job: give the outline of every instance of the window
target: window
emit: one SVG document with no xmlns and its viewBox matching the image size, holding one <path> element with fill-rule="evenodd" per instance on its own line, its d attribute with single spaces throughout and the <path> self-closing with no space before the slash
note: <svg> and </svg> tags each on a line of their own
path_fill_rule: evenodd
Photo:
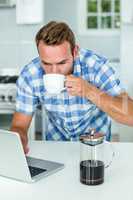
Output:
<svg viewBox="0 0 133 200">
<path fill-rule="evenodd" d="M 105 34 L 112 33 L 119 33 L 120 27 L 120 0 L 79 0 L 79 31 L 81 34 L 84 33 L 94 33 L 94 32 L 98 34 L 101 32 L 102 33 L 107 33 Z"/>
</svg>

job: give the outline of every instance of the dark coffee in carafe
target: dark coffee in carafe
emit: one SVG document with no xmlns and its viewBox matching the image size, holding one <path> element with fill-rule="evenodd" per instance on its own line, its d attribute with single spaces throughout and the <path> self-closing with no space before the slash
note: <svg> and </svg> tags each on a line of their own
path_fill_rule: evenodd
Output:
<svg viewBox="0 0 133 200">
<path fill-rule="evenodd" d="M 102 161 L 98 160 L 85 160 L 80 162 L 80 182 L 87 185 L 96 185 L 100 184 L 104 182 L 104 163 Z"/>
</svg>

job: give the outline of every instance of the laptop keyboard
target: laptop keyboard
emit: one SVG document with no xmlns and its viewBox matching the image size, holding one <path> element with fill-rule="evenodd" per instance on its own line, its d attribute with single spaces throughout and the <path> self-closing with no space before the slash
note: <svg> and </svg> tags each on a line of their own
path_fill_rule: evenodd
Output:
<svg viewBox="0 0 133 200">
<path fill-rule="evenodd" d="M 43 172 L 48 171 L 46 169 L 38 168 L 39 167 L 28 166 L 30 171 L 31 177 L 33 177 Z"/>
</svg>

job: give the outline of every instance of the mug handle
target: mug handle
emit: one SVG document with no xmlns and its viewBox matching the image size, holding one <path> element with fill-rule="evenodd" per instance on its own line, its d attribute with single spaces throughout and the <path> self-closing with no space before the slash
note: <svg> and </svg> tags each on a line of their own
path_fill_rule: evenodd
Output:
<svg viewBox="0 0 133 200">
<path fill-rule="evenodd" d="M 111 155 L 111 159 L 108 164 L 105 165 L 105 168 L 107 168 L 112 164 L 115 154 L 115 152 L 111 143 L 107 141 L 103 142 L 106 144 L 104 145 L 109 145 L 109 146 L 111 149 L 112 154 Z"/>
<path fill-rule="evenodd" d="M 61 91 L 61 92 L 67 89 L 66 87 L 63 87 Z M 64 84 L 65 86 L 66 77 L 64 79 Z"/>
<path fill-rule="evenodd" d="M 65 86 L 64 88 L 62 88 L 61 92 L 67 89 Z"/>
</svg>

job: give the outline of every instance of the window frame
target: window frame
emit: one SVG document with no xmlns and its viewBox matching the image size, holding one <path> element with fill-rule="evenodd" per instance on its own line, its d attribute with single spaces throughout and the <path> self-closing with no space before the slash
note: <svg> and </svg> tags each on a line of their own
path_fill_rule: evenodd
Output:
<svg viewBox="0 0 133 200">
<path fill-rule="evenodd" d="M 87 0 L 78 0 L 78 32 L 80 35 L 87 36 L 120 36 L 120 29 L 110 28 L 112 29 L 88 29 L 86 26 L 86 19 L 88 15 L 87 14 L 86 7 L 87 9 L 86 3 L 87 5 Z M 82 10 L 83 12 L 80 11 Z M 120 15 L 121 17 L 121 12 Z M 91 13 L 90 15 L 92 16 Z M 121 5 L 120 6 L 121 8 Z"/>
</svg>

